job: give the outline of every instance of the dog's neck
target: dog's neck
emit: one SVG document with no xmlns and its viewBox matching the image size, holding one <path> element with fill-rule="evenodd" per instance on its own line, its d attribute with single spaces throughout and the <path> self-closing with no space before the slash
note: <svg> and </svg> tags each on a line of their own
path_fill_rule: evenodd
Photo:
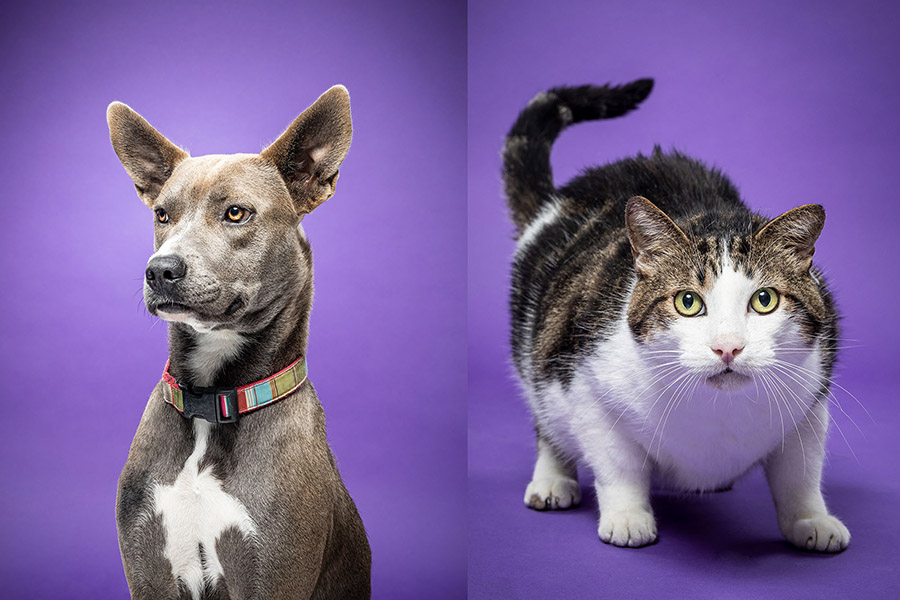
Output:
<svg viewBox="0 0 900 600">
<path fill-rule="evenodd" d="M 242 333 L 230 330 L 215 330 L 208 332 L 198 332 L 189 325 L 182 323 L 169 323 L 169 372 L 180 384 L 202 387 L 232 388 L 254 382 L 275 374 L 306 353 L 309 317 L 312 293 L 300 293 L 294 302 L 289 302 L 260 332 Z"/>
</svg>

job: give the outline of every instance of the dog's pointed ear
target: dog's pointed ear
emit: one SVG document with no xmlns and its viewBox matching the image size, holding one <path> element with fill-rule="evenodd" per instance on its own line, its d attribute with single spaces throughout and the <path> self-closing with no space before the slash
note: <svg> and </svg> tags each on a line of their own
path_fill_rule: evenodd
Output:
<svg viewBox="0 0 900 600">
<path fill-rule="evenodd" d="M 293 122 L 281 136 L 261 153 L 261 157 L 275 164 L 284 180 L 301 214 L 309 213 L 333 195 L 339 168 L 350 147 L 352 130 L 349 94 L 345 86 L 337 85 L 332 87 L 323 94 Z"/>
<path fill-rule="evenodd" d="M 128 106 L 120 102 L 112 102 L 107 109 L 107 118 L 112 146 L 133 182 L 142 201 L 150 207 L 178 163 L 189 156 L 188 153 L 176 146 L 156 130 L 142 117 Z"/>
</svg>

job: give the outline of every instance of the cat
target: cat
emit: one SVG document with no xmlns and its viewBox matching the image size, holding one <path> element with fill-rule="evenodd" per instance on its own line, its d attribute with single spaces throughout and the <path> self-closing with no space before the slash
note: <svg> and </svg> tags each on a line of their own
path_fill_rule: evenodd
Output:
<svg viewBox="0 0 900 600">
<path fill-rule="evenodd" d="M 654 80 L 643 79 L 619 86 L 558 87 L 536 96 L 518 116 L 503 149 L 503 183 L 517 233 L 511 293 L 513 359 L 533 416 L 537 437 L 537 459 L 524 501 L 532 509 L 566 509 L 581 502 L 576 466 L 581 460 L 594 472 L 601 541 L 617 546 L 640 547 L 657 541 L 657 527 L 650 503 L 651 486 L 689 492 L 724 490 L 757 464 L 764 467 L 782 534 L 799 549 L 839 553 L 849 545 L 850 531 L 826 509 L 820 486 L 828 423 L 829 382 L 837 348 L 838 316 L 823 276 L 812 264 L 814 245 L 825 223 L 823 207 L 808 203 L 770 220 L 751 212 L 725 174 L 681 153 L 660 150 L 589 169 L 558 190 L 554 186 L 549 158 L 553 142 L 565 127 L 578 122 L 624 116 L 650 94 Z"/>
</svg>

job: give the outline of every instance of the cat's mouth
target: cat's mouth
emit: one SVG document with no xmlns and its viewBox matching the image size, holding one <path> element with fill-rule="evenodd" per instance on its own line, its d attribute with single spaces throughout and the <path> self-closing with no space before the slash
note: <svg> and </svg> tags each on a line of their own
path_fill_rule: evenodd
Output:
<svg viewBox="0 0 900 600">
<path fill-rule="evenodd" d="M 738 389 L 751 382 L 751 377 L 738 372 L 729 367 L 727 367 L 718 373 L 707 378 L 707 383 L 718 389 L 725 391 Z"/>
</svg>

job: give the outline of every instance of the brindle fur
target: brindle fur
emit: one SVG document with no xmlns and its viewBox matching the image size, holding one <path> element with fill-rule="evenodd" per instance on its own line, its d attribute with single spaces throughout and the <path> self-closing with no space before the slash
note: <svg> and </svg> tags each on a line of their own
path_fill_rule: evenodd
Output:
<svg viewBox="0 0 900 600">
<path fill-rule="evenodd" d="M 664 153 L 657 145 L 650 156 L 640 155 L 590 169 L 560 188 L 554 187 L 549 159 L 552 142 L 566 126 L 581 121 L 619 116 L 635 108 L 649 94 L 653 81 L 644 79 L 622 86 L 555 88 L 536 97 L 521 113 L 509 134 L 504 152 L 504 182 L 518 237 L 550 202 L 559 205 L 558 215 L 518 252 L 513 266 L 511 298 L 513 358 L 522 377 L 538 383 L 556 380 L 567 386 L 578 363 L 605 339 L 624 310 L 635 339 L 642 342 L 677 318 L 672 298 L 681 289 L 708 290 L 719 271 L 725 247 L 732 264 L 750 276 L 759 275 L 780 293 L 783 305 L 801 324 L 806 341 L 822 340 L 824 374 L 829 377 L 835 354 L 837 315 L 822 274 L 811 265 L 813 245 L 824 224 L 824 210 L 814 204 L 796 208 L 771 221 L 748 210 L 734 185 L 722 173 L 676 151 Z M 648 219 L 659 226 L 654 239 L 634 240 L 640 230 L 626 223 L 626 206 L 631 217 Z M 642 271 L 634 266 L 639 244 L 654 268 Z"/>
<path fill-rule="evenodd" d="M 177 301 L 190 305 L 201 320 L 216 329 L 240 332 L 246 340 L 237 354 L 221 363 L 211 383 L 190 362 L 201 335 L 186 323 L 169 324 L 170 372 L 180 383 L 233 387 L 253 382 L 279 371 L 306 352 L 309 314 L 313 297 L 311 249 L 299 224 L 304 216 L 333 194 L 339 166 L 350 143 L 349 99 L 344 88 L 335 86 L 292 123 L 283 136 L 260 155 L 188 157 L 127 106 L 114 102 L 108 113 L 112 143 L 143 201 L 152 208 L 165 208 L 170 223 L 156 223 L 156 249 L 184 228 L 192 228 L 183 256 L 190 270 L 178 297 L 162 297 L 147 286 L 144 297 L 152 314 L 162 302 Z M 204 599 L 369 598 L 371 555 L 362 522 L 339 474 L 326 440 L 325 415 L 309 380 L 291 396 L 243 417 L 238 423 L 214 426 L 199 468 L 210 468 L 226 492 L 241 501 L 255 523 L 257 535 L 246 537 L 236 528 L 227 529 L 217 538 L 215 550 L 223 566 L 224 578 L 203 592 Z M 117 505 L 119 537 L 126 575 L 133 599 L 191 598 L 186 587 L 174 579 L 163 549 L 166 534 L 153 507 L 153 487 L 172 484 L 195 446 L 192 425 L 164 401 L 162 382 L 151 395 L 120 478 Z M 222 212 L 231 204 L 251 204 L 256 214 L 244 227 L 222 225 Z M 201 557 L 212 550 L 200 547 Z"/>
</svg>

